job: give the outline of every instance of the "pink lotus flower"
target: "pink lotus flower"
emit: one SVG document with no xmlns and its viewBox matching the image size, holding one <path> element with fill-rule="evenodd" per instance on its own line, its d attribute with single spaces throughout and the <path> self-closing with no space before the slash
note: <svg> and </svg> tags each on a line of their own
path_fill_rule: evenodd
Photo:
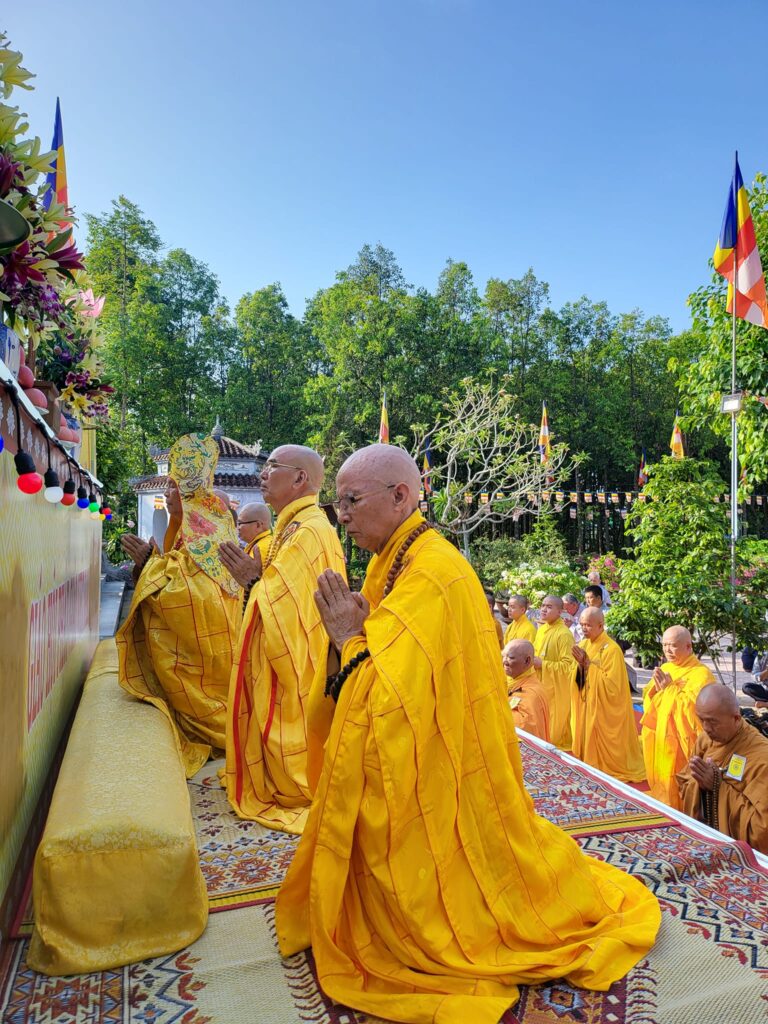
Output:
<svg viewBox="0 0 768 1024">
<path fill-rule="evenodd" d="M 92 289 L 88 289 L 80 292 L 80 299 L 88 308 L 83 311 L 83 315 L 90 316 L 94 318 L 98 318 L 102 312 L 105 301 L 105 297 L 95 298 Z"/>
</svg>

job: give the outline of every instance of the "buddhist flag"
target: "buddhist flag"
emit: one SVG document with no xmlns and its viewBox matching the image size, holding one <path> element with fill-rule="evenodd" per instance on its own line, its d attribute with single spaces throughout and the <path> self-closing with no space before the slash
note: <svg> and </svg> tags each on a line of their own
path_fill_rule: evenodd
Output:
<svg viewBox="0 0 768 1024">
<path fill-rule="evenodd" d="M 430 497 L 433 492 L 431 478 L 431 472 L 433 463 L 429 439 L 427 438 L 425 444 L 425 449 L 423 459 L 422 481 L 425 495 Z"/>
<path fill-rule="evenodd" d="M 386 396 L 386 391 L 383 391 L 380 422 L 378 443 L 386 444 L 390 444 L 389 423 Z"/>
<path fill-rule="evenodd" d="M 69 207 L 66 165 L 62 122 L 59 99 L 57 97 L 53 138 L 51 148 L 55 154 L 52 163 L 52 169 L 48 174 L 46 180 L 47 187 L 43 197 L 43 206 L 47 211 L 54 201 Z M 68 226 L 68 222 L 62 222 L 62 226 Z"/>
<path fill-rule="evenodd" d="M 546 402 L 542 402 L 542 413 L 539 438 L 540 462 L 545 465 L 549 463 L 550 455 L 550 438 Z"/>
<path fill-rule="evenodd" d="M 713 256 L 715 270 L 728 281 L 727 310 L 732 313 L 734 283 L 736 291 L 736 316 L 753 324 L 768 328 L 768 310 L 764 277 L 747 196 L 736 155 L 734 174 L 728 197 L 719 238 Z M 734 282 L 734 256 L 736 256 L 736 273 Z"/>
<path fill-rule="evenodd" d="M 684 458 L 685 454 L 682 434 L 676 416 L 670 443 L 670 448 L 673 458 L 680 459 Z"/>
<path fill-rule="evenodd" d="M 648 478 L 645 448 L 642 450 L 637 482 L 638 488 L 642 488 L 647 483 L 649 478 Z"/>
</svg>

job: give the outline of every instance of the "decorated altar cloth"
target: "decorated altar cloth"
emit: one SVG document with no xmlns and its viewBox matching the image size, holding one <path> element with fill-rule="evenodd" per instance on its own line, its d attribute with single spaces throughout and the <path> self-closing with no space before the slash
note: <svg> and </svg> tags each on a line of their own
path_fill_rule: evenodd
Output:
<svg viewBox="0 0 768 1024">
<path fill-rule="evenodd" d="M 589 993 L 560 982 L 521 990 L 520 1002 L 502 1018 L 503 1024 L 717 1024 L 768 1020 L 768 860 L 704 827 L 679 820 L 649 798 L 582 765 L 533 738 L 520 737 L 527 784 L 540 813 L 568 831 L 586 852 L 640 877 L 658 895 L 664 913 L 658 942 L 647 958 L 607 993 Z M 26 962 L 29 907 L 23 911 L 0 970 L 0 1022 L 42 1024 L 150 1022 L 154 1024 L 300 1024 L 371 1024 L 375 1019 L 331 1003 L 317 987 L 311 953 L 301 953 L 283 962 L 276 951 L 273 910 L 275 895 L 298 839 L 236 818 L 216 780 L 218 762 L 211 762 L 189 782 L 202 871 L 207 883 L 211 915 L 206 933 L 182 952 L 114 970 L 70 978 L 46 978 L 31 971 Z"/>
</svg>

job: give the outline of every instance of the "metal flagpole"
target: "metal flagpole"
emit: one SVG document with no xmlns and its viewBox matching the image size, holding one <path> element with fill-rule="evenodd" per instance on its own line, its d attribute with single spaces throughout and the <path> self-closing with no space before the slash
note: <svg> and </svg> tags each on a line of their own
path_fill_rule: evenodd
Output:
<svg viewBox="0 0 768 1024">
<path fill-rule="evenodd" d="M 730 580 L 732 599 L 734 603 L 732 647 L 732 683 L 735 694 L 737 692 L 736 659 L 736 614 L 735 605 L 737 593 L 736 574 L 736 547 L 738 536 L 738 483 L 737 424 L 738 408 L 732 408 L 731 413 L 731 527 L 730 550 Z M 738 220 L 738 194 L 736 190 L 736 175 L 735 170 L 738 165 L 738 153 L 736 150 L 733 181 L 735 230 L 734 249 L 732 309 L 731 383 L 731 394 L 736 395 L 736 328 L 737 312 Z"/>
</svg>

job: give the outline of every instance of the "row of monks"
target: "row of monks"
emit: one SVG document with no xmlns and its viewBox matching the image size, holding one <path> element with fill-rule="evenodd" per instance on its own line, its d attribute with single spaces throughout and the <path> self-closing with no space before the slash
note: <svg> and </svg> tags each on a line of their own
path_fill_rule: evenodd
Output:
<svg viewBox="0 0 768 1024">
<path fill-rule="evenodd" d="M 336 479 L 338 519 L 358 547 L 373 552 L 361 593 L 349 590 L 339 538 L 318 504 L 324 466 L 318 454 L 301 446 L 282 446 L 272 453 L 262 473 L 262 493 L 276 515 L 273 533 L 243 553 L 237 544 L 231 514 L 212 489 L 217 450 L 211 438 L 190 434 L 170 450 L 171 527 L 162 552 L 132 537 L 125 540 L 138 574 L 133 604 L 117 637 L 122 687 L 169 717 L 189 776 L 224 750 L 223 784 L 236 814 L 302 836 L 275 905 L 280 952 L 287 955 L 312 946 L 320 985 L 328 997 L 367 1013 L 407 1022 L 496 1022 L 517 999 L 517 985 L 561 978 L 590 989 L 606 990 L 648 953 L 660 927 L 659 902 L 639 880 L 583 854 L 571 837 L 537 815 L 525 789 L 515 727 L 495 631 L 479 580 L 460 552 L 428 525 L 418 510 L 421 481 L 417 463 L 394 445 L 374 445 L 356 452 L 343 465 Z M 554 645 L 534 655 L 542 664 L 554 660 Z M 597 657 L 584 666 L 587 678 L 601 667 Z"/>
<path fill-rule="evenodd" d="M 552 594 L 542 601 L 538 627 L 528 618 L 526 597 L 515 595 L 509 601 L 510 624 L 504 636 L 503 663 L 509 682 L 509 699 L 517 726 L 574 754 L 583 761 L 627 783 L 647 781 L 651 796 L 763 851 L 768 853 L 768 740 L 742 719 L 737 699 L 731 690 L 715 682 L 712 672 L 694 655 L 691 634 L 685 627 L 671 626 L 662 637 L 665 662 L 656 668 L 644 692 L 641 729 L 638 735 L 624 657 L 619 645 L 606 633 L 602 609 L 585 607 L 578 620 L 585 638 L 575 645 L 572 633 L 561 617 L 564 603 Z M 720 767 L 728 784 L 721 785 Z"/>
</svg>

